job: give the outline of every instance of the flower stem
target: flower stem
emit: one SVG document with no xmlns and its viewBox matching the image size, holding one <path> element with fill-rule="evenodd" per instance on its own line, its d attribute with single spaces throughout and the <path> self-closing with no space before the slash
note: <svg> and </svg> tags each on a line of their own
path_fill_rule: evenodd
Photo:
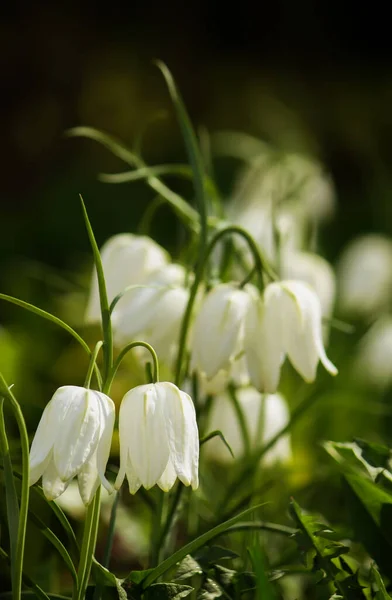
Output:
<svg viewBox="0 0 392 600">
<path fill-rule="evenodd" d="M 236 225 L 232 225 L 218 231 L 211 240 L 200 258 L 196 269 L 194 281 L 192 285 L 188 302 L 181 325 L 179 344 L 175 374 L 175 384 L 179 387 L 182 377 L 183 365 L 186 348 L 187 338 L 194 305 L 199 287 L 203 279 L 206 265 L 211 254 L 217 243 L 225 236 L 234 234 L 239 235 L 246 240 L 253 255 L 255 263 L 255 267 L 259 275 L 260 286 L 263 287 L 262 273 L 265 272 L 271 279 L 276 280 L 278 276 L 271 267 L 261 252 L 250 234 L 244 229 Z M 253 269 L 241 284 L 241 288 L 253 277 L 254 271 Z"/>
<path fill-rule="evenodd" d="M 21 600 L 21 594 L 24 552 L 28 512 L 29 494 L 29 444 L 27 431 L 22 411 L 18 402 L 0 373 L 0 382 L 1 392 L 7 399 L 10 403 L 18 426 L 21 444 L 22 454 L 22 472 L 21 495 L 19 518 L 18 525 L 17 542 L 15 556 L 15 563 L 13 575 L 13 600 Z"/>
<path fill-rule="evenodd" d="M 150 547 L 150 568 L 156 567 L 159 562 L 159 557 L 161 545 L 160 544 L 161 537 L 160 537 L 162 517 L 164 498 L 164 492 L 158 488 L 157 493 L 157 499 L 155 509 L 152 514 L 151 528 Z"/>
<path fill-rule="evenodd" d="M 248 429 L 243 410 L 239 402 L 234 385 L 230 384 L 228 387 L 228 393 L 234 409 L 238 422 L 241 431 L 244 449 L 244 455 L 249 456 L 251 448 L 251 443 Z"/>
<path fill-rule="evenodd" d="M 109 566 L 110 558 L 113 545 L 115 526 L 118 504 L 119 506 L 120 495 L 120 491 L 116 491 L 115 498 L 112 507 L 111 511 L 108 532 L 105 547 L 102 565 L 106 568 L 110 567 Z"/>
<path fill-rule="evenodd" d="M 107 381 L 104 386 L 104 392 L 108 393 L 117 371 L 122 361 L 126 355 L 129 351 L 136 347 L 144 347 L 150 352 L 152 359 L 154 367 L 153 374 L 153 383 L 159 382 L 159 363 L 157 355 L 155 351 L 151 345 L 146 342 L 142 341 L 136 341 L 129 344 L 123 348 L 116 360 L 113 366 L 110 374 Z"/>
<path fill-rule="evenodd" d="M 84 387 L 88 389 L 90 388 L 91 380 L 93 372 L 95 367 L 98 354 L 100 350 L 103 345 L 103 341 L 99 341 L 96 345 L 90 359 L 89 365 L 84 384 Z"/>
<path fill-rule="evenodd" d="M 84 527 L 80 559 L 78 571 L 78 586 L 73 595 L 74 600 L 84 600 L 89 579 L 98 530 L 100 506 L 100 487 L 99 487 L 92 501 L 88 507 Z"/>
</svg>

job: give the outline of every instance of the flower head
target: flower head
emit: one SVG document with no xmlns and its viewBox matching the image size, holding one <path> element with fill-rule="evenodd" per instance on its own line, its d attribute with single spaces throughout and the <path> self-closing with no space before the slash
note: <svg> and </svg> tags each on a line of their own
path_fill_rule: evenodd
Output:
<svg viewBox="0 0 392 600">
<path fill-rule="evenodd" d="M 175 353 L 177 345 L 182 318 L 189 298 L 189 290 L 184 287 L 185 279 L 185 270 L 181 265 L 169 264 L 152 273 L 147 279 L 145 285 L 129 289 L 120 299 L 113 312 L 113 320 L 114 340 L 117 345 L 122 345 L 132 341 L 139 337 L 153 346 L 162 361 L 170 363 Z"/>
<path fill-rule="evenodd" d="M 171 383 L 164 382 L 139 386 L 131 390 L 124 396 L 120 408 L 119 425 L 120 447 L 120 467 L 114 488 L 119 489 L 126 475 L 130 491 L 133 495 L 143 485 L 147 490 L 156 484 L 164 491 L 171 489 L 177 477 L 186 485 L 196 489 L 198 484 L 199 439 L 194 406 L 190 396 Z"/>
<path fill-rule="evenodd" d="M 207 381 L 213 379 L 221 370 L 225 371 L 229 370 L 237 354 L 241 352 L 241 340 L 246 312 L 249 304 L 249 296 L 248 292 L 240 289 L 232 284 L 219 284 L 208 293 L 195 320 L 193 331 L 192 347 L 191 368 L 198 371 Z"/>
<path fill-rule="evenodd" d="M 101 249 L 101 255 L 109 303 L 128 286 L 136 284 L 143 284 L 151 273 L 168 263 L 168 255 L 158 244 L 148 237 L 125 233 L 116 235 L 108 239 Z M 98 284 L 95 268 L 94 270 L 91 285 L 90 295 L 86 312 L 86 321 L 90 323 L 99 322 L 101 318 Z"/>
<path fill-rule="evenodd" d="M 103 393 L 76 386 L 63 386 L 57 390 L 45 408 L 32 443 L 30 454 L 30 485 L 34 484 L 42 475 L 42 484 L 45 495 L 49 500 L 53 500 L 63 493 L 73 478 L 78 477 L 79 490 L 84 503 L 89 504 L 101 482 L 109 492 L 113 490 L 104 475 L 109 456 L 115 416 L 115 409 L 113 401 Z"/>
<path fill-rule="evenodd" d="M 262 299 L 254 297 L 247 315 L 245 342 L 245 351 L 252 384 L 261 391 L 271 393 L 276 391 L 279 381 L 281 365 L 287 355 L 293 366 L 308 383 L 314 381 L 319 360 L 330 373 L 335 375 L 338 371 L 326 356 L 322 338 L 322 325 L 320 301 L 315 292 L 305 283 L 298 281 L 283 281 L 278 283 L 272 283 L 267 286 Z"/>
</svg>

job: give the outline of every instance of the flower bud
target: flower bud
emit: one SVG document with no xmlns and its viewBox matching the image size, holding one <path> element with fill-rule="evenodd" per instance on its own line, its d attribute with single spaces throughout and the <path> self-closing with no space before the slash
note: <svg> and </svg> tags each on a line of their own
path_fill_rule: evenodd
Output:
<svg viewBox="0 0 392 600">
<path fill-rule="evenodd" d="M 120 468 L 115 484 L 116 489 L 120 488 L 126 475 L 129 485 L 130 493 L 134 494 L 142 486 L 149 489 L 156 484 L 164 491 L 169 491 L 178 477 L 183 484 L 196 490 L 198 483 L 199 440 L 194 406 L 191 397 L 171 383 L 163 382 L 135 387 L 125 395 L 120 406 L 119 425 L 120 447 Z"/>
<path fill-rule="evenodd" d="M 30 485 L 34 484 L 41 476 L 44 493 L 48 500 L 53 500 L 63 493 L 73 478 L 78 477 L 79 490 L 83 501 L 86 505 L 90 503 L 100 483 L 104 485 L 109 492 L 113 489 L 105 477 L 105 470 L 109 456 L 115 417 L 115 407 L 111 399 L 103 393 L 76 386 L 63 386 L 56 391 L 51 400 L 45 408 L 33 440 L 30 453 Z"/>
<path fill-rule="evenodd" d="M 207 294 L 196 317 L 193 329 L 192 344 L 191 369 L 196 370 L 207 380 L 212 380 L 221 370 L 228 371 L 233 361 L 241 350 L 240 346 L 246 312 L 249 304 L 249 293 L 231 284 L 219 284 Z"/>
<path fill-rule="evenodd" d="M 124 233 L 116 235 L 108 239 L 101 249 L 101 256 L 109 303 L 128 286 L 138 284 L 143 284 L 151 273 L 168 262 L 168 254 L 149 237 Z M 99 322 L 101 318 L 98 283 L 95 269 L 94 267 L 89 299 L 86 311 L 86 321 L 90 323 Z"/>
</svg>

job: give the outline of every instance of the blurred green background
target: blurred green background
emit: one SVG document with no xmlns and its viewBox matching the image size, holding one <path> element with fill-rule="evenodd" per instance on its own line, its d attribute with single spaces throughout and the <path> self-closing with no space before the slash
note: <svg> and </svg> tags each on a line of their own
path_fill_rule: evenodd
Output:
<svg viewBox="0 0 392 600">
<path fill-rule="evenodd" d="M 110 3 L 100 10 L 95 3 L 68 2 L 61 5 L 16 3 L 2 10 L 0 29 L 0 57 L 3 106 L 0 110 L 2 139 L 1 174 L 0 289 L 55 313 L 75 327 L 81 326 L 92 260 L 77 195 L 82 192 L 99 245 L 116 232 L 136 231 L 142 214 L 155 195 L 142 181 L 113 187 L 97 181 L 97 173 L 122 171 L 124 165 L 94 142 L 64 138 L 64 130 L 77 125 L 88 125 L 107 131 L 131 146 L 144 130 L 142 154 L 148 164 L 185 161 L 184 148 L 165 85 L 152 60 L 158 58 L 169 64 L 195 125 L 211 132 L 228 129 L 247 132 L 282 149 L 308 153 L 321 161 L 332 176 L 338 199 L 337 214 L 321 231 L 323 253 L 333 264 L 347 240 L 362 232 L 392 233 L 391 116 L 392 78 L 389 22 L 374 8 L 326 2 L 295 2 L 255 3 L 248 0 L 232 7 L 219 3 Z M 329 400 L 304 420 L 294 433 L 298 459 L 291 477 L 282 484 L 281 502 L 270 509 L 271 518 L 282 521 L 289 495 L 296 488 L 305 504 L 336 518 L 340 500 L 338 482 L 331 486 L 327 464 L 317 465 L 323 452 L 316 443 L 325 438 L 344 440 L 357 436 L 386 441 L 391 426 L 390 389 L 377 395 L 355 386 L 345 372 L 345 361 L 364 328 L 360 325 L 353 337 L 334 331 L 331 339 L 332 355 L 342 374 L 329 390 Z M 66 383 L 83 384 L 87 360 L 64 333 L 15 307 L 2 302 L 0 318 L 0 354 L 0 367 L 15 389 L 32 431 L 55 388 Z M 154 226 L 154 237 L 176 257 L 178 228 L 172 213 L 164 208 Z M 221 158 L 216 161 L 217 182 L 223 194 L 229 196 L 238 173 L 239 162 Z M 191 187 L 173 178 L 169 186 L 191 198 Z M 117 401 L 130 384 L 119 382 L 113 393 Z M 87 332 L 92 344 L 96 332 Z M 277 497 L 272 485 L 271 498 Z"/>
</svg>

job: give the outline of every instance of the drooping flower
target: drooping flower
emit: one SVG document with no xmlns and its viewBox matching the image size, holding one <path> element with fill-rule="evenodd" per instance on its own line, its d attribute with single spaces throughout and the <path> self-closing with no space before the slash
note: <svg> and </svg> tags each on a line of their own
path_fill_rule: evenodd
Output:
<svg viewBox="0 0 392 600">
<path fill-rule="evenodd" d="M 176 353 L 182 319 L 189 297 L 189 289 L 184 287 L 186 274 L 182 266 L 175 264 L 169 264 L 150 274 L 143 286 L 137 286 L 127 291 L 119 301 L 113 312 L 113 322 L 114 340 L 117 345 L 123 345 L 139 338 L 151 344 L 163 362 L 170 363 Z"/>
<path fill-rule="evenodd" d="M 151 273 L 168 263 L 168 255 L 158 244 L 148 237 L 125 233 L 116 235 L 108 239 L 101 249 L 101 255 L 109 303 L 129 285 L 143 284 Z M 89 299 L 86 311 L 86 322 L 90 323 L 99 322 L 101 318 L 98 284 L 95 268 L 93 272 Z"/>
<path fill-rule="evenodd" d="M 335 275 L 332 267 L 329 262 L 319 255 L 313 253 L 301 251 L 297 251 L 289 249 L 283 256 L 282 265 L 282 278 L 289 280 L 299 280 L 309 284 L 314 290 L 320 300 L 322 315 L 327 317 L 332 314 L 336 290 L 336 286 Z"/>
<path fill-rule="evenodd" d="M 392 240 L 384 236 L 376 234 L 370 234 L 355 239 L 347 246 L 340 259 L 337 271 L 338 279 L 339 307 L 343 313 L 361 317 L 370 317 L 381 312 L 387 308 L 392 299 Z"/>
<path fill-rule="evenodd" d="M 41 476 L 44 493 L 48 500 L 53 500 L 63 493 L 73 478 L 78 477 L 79 490 L 83 501 L 87 506 L 90 502 L 101 482 L 109 492 L 113 489 L 104 475 L 109 456 L 115 417 L 115 409 L 113 401 L 103 393 L 76 386 L 63 386 L 57 390 L 45 408 L 33 440 L 30 453 L 30 485 L 36 483 Z"/>
<path fill-rule="evenodd" d="M 249 436 L 250 450 L 253 451 L 267 443 L 288 423 L 290 415 L 286 401 L 280 394 L 260 394 L 254 387 L 244 387 L 236 389 L 236 397 L 242 412 Z M 236 459 L 242 457 L 245 450 L 243 436 L 235 409 L 229 395 L 225 393 L 215 397 L 212 404 L 211 414 L 208 422 L 209 430 L 220 430 L 230 446 Z M 286 435 L 281 437 L 278 441 L 262 459 L 264 464 L 272 465 L 277 462 L 286 462 L 291 459 L 290 436 Z M 218 437 L 206 443 L 204 453 L 212 460 L 216 460 L 220 462 L 229 462 L 233 460 L 227 449 Z"/>
<path fill-rule="evenodd" d="M 115 484 L 116 489 L 120 488 L 126 475 L 128 481 L 130 493 L 134 494 L 142 485 L 148 490 L 156 484 L 164 491 L 170 490 L 177 477 L 185 485 L 197 489 L 198 483 L 199 440 L 194 406 L 191 397 L 169 381 L 135 387 L 125 395 L 120 406 L 119 425 L 120 447 L 120 468 Z"/>
<path fill-rule="evenodd" d="M 308 382 L 314 381 L 319 360 L 332 375 L 337 374 L 337 369 L 326 356 L 322 338 L 322 322 L 320 302 L 315 292 L 305 283 L 298 281 L 283 281 L 269 284 L 264 291 L 263 298 L 253 297 L 247 314 L 245 340 L 245 351 L 251 382 L 260 391 L 274 394 L 279 384 L 280 370 L 286 355 L 299 374 Z"/>
<path fill-rule="evenodd" d="M 232 284 L 218 284 L 206 296 L 196 317 L 193 329 L 192 340 L 191 370 L 196 370 L 207 382 L 214 379 L 221 371 L 229 371 L 235 359 L 242 350 L 241 346 L 245 317 L 249 303 L 249 292 L 241 289 Z"/>
</svg>

